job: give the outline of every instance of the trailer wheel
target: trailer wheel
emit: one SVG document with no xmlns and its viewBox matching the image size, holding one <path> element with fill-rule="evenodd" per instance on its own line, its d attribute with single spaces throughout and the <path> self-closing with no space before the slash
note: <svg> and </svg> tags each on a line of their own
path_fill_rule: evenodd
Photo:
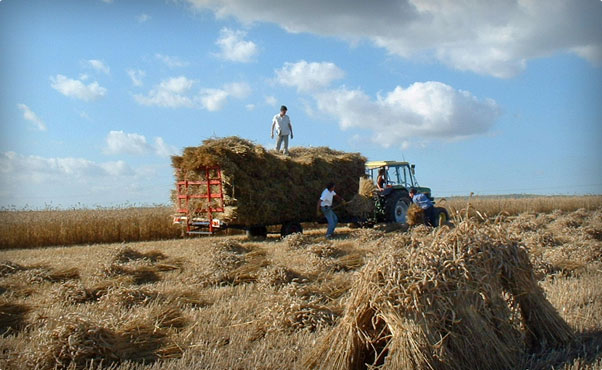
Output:
<svg viewBox="0 0 602 370">
<path fill-rule="evenodd" d="M 303 234 L 303 229 L 301 224 L 297 222 L 289 222 L 284 224 L 283 224 L 281 228 L 281 237 L 285 237 L 292 234 L 299 233 Z"/>
<path fill-rule="evenodd" d="M 261 226 L 252 226 L 247 229 L 247 236 L 248 238 L 257 239 L 263 239 L 267 238 L 267 230 L 266 226 L 259 225 Z"/>
</svg>

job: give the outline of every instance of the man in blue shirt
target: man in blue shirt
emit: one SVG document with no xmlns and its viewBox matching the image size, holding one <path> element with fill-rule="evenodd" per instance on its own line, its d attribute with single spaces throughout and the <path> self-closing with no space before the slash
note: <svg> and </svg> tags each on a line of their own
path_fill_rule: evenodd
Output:
<svg viewBox="0 0 602 370">
<path fill-rule="evenodd" d="M 409 194 L 412 199 L 413 203 L 423 209 L 425 216 L 425 221 L 427 225 L 431 226 L 435 226 L 435 214 L 434 203 L 429 199 L 427 195 L 422 193 L 417 193 L 417 188 L 411 188 Z"/>
</svg>

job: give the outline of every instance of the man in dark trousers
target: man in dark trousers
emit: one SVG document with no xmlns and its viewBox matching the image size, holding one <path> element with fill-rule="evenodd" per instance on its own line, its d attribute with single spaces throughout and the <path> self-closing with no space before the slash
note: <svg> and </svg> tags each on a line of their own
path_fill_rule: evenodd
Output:
<svg viewBox="0 0 602 370">
<path fill-rule="evenodd" d="M 333 199 L 336 198 L 344 204 L 347 204 L 340 196 L 335 193 L 335 185 L 333 182 L 329 182 L 323 191 L 317 204 L 317 215 L 320 215 L 320 210 L 325 217 L 328 223 L 328 227 L 326 235 L 326 238 L 331 238 L 338 222 L 338 218 L 332 209 Z"/>
<path fill-rule="evenodd" d="M 422 193 L 417 193 L 417 188 L 411 188 L 409 194 L 412 199 L 413 203 L 423 209 L 425 217 L 425 221 L 427 225 L 431 226 L 435 226 L 435 211 L 433 202 L 429 199 L 427 195 Z"/>
</svg>

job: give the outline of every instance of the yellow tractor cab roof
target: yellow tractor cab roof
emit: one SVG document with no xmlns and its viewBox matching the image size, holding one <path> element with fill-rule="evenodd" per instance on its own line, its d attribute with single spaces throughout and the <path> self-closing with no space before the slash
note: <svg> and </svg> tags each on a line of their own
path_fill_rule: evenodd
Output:
<svg viewBox="0 0 602 370">
<path fill-rule="evenodd" d="M 373 169 L 382 167 L 386 166 L 390 167 L 391 166 L 409 166 L 409 162 L 401 161 L 370 161 L 366 163 L 366 168 L 369 169 Z"/>
</svg>

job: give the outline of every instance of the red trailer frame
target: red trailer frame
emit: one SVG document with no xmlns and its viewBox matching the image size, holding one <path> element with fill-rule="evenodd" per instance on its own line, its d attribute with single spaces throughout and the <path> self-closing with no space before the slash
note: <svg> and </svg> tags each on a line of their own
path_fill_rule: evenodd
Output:
<svg viewBox="0 0 602 370">
<path fill-rule="evenodd" d="M 219 229 L 222 225 L 222 221 L 215 217 L 215 213 L 224 213 L 224 202 L 222 176 L 222 172 L 220 166 L 208 166 L 200 173 L 204 173 L 204 178 L 200 180 L 188 180 L 186 179 L 176 182 L 176 190 L 177 214 L 174 218 L 174 223 L 183 224 L 185 220 L 186 232 L 189 234 L 213 234 L 215 229 Z M 206 199 L 207 206 L 204 208 L 191 209 L 191 199 Z M 218 187 L 219 191 L 212 191 L 214 186 Z M 206 187 L 206 193 L 203 195 L 202 187 Z M 209 231 L 202 231 L 205 227 Z"/>
</svg>

